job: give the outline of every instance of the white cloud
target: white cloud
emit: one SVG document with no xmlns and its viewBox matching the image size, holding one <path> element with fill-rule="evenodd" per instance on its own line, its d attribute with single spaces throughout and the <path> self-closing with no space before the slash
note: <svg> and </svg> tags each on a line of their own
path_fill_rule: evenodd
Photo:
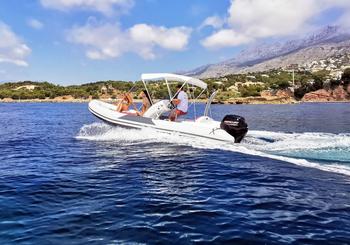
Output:
<svg viewBox="0 0 350 245">
<path fill-rule="evenodd" d="M 31 18 L 27 20 L 27 24 L 34 29 L 35 29 L 39 30 L 43 28 L 44 24 L 43 26 L 43 23 L 36 19 L 32 18 Z"/>
<path fill-rule="evenodd" d="M 220 48 L 230 46 L 235 46 L 239 45 L 243 43 L 248 43 L 252 41 L 253 39 L 243 34 L 238 33 L 231 29 L 222 29 L 208 37 L 202 41 L 202 45 L 206 47 L 215 49 L 216 48 Z"/>
<path fill-rule="evenodd" d="M 119 24 L 112 24 L 108 23 L 100 24 L 90 21 L 84 26 L 75 27 L 68 31 L 68 41 L 82 45 L 86 48 L 86 56 L 91 59 L 107 59 L 120 57 L 123 54 L 128 52 L 135 53 L 145 59 L 156 59 L 155 48 L 161 48 L 169 50 L 180 51 L 184 49 L 187 46 L 191 32 L 191 28 L 181 27 L 168 28 L 144 24 L 137 24 L 126 30 L 122 30 Z"/>
<path fill-rule="evenodd" d="M 231 4 L 228 10 L 228 15 L 224 29 L 217 31 L 202 41 L 203 46 L 210 48 L 216 47 L 235 46 L 242 45 L 260 38 L 279 37 L 289 35 L 295 35 L 310 29 L 314 26 L 313 20 L 318 17 L 326 10 L 337 8 L 344 12 L 343 17 L 347 21 L 350 11 L 350 0 L 258 0 L 231 0 Z"/>
<path fill-rule="evenodd" d="M 40 0 L 42 5 L 47 8 L 57 9 L 62 11 L 66 11 L 74 9 L 78 9 L 89 10 L 100 12 L 106 15 L 111 15 L 116 12 L 123 12 L 129 10 L 133 6 L 134 2 L 133 0 Z"/>
<path fill-rule="evenodd" d="M 241 31 L 252 37 L 267 37 L 285 35 L 298 32 L 306 23 L 311 17 L 320 12 L 320 6 L 313 0 L 272 0 L 268 1 L 264 0 L 251 0 L 253 1 L 236 0 L 230 5 L 228 23 L 233 28 L 237 27 Z"/>
<path fill-rule="evenodd" d="M 186 47 L 191 31 L 188 27 L 180 27 L 168 28 L 161 26 L 161 27 L 144 24 L 137 24 L 130 28 L 129 31 L 131 39 L 136 42 L 143 43 L 147 45 L 158 45 L 163 48 L 173 50 L 182 50 Z"/>
<path fill-rule="evenodd" d="M 217 29 L 222 28 L 225 22 L 223 19 L 218 16 L 214 15 L 216 16 L 211 16 L 205 19 L 200 26 L 199 29 L 201 29 L 208 26 L 213 27 L 215 29 Z"/>
<path fill-rule="evenodd" d="M 17 37 L 15 33 L 4 23 L 0 21 L 0 63 L 2 62 L 11 63 L 20 66 L 28 66 L 28 64 L 25 60 L 26 57 L 31 53 L 31 49 Z"/>
</svg>

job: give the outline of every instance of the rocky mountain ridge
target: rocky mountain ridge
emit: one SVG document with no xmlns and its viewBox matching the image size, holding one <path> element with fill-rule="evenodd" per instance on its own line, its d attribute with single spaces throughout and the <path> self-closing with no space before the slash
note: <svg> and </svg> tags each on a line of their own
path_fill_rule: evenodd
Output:
<svg viewBox="0 0 350 245">
<path fill-rule="evenodd" d="M 259 45 L 253 46 L 240 52 L 236 57 L 216 64 L 205 65 L 185 73 L 187 75 L 203 78 L 218 77 L 231 74 L 263 71 L 280 68 L 284 68 L 292 64 L 297 64 L 301 65 L 319 60 L 342 56 L 350 53 L 350 33 L 346 32 L 338 26 L 328 26 L 304 38 L 269 44 L 264 43 Z"/>
</svg>

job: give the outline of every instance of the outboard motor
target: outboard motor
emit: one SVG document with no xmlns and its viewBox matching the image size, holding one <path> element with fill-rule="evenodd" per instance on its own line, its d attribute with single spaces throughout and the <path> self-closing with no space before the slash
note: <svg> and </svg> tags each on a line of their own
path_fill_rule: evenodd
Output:
<svg viewBox="0 0 350 245">
<path fill-rule="evenodd" d="M 235 143 L 240 143 L 248 131 L 248 126 L 243 117 L 236 115 L 226 115 L 222 120 L 220 126 L 220 128 L 224 130 L 232 136 L 234 137 L 235 141 Z"/>
</svg>

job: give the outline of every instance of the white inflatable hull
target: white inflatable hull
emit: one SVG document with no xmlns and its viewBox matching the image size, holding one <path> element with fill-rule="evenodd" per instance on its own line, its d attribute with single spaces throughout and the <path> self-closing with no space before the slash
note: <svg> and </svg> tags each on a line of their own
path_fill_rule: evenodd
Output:
<svg viewBox="0 0 350 245">
<path fill-rule="evenodd" d="M 184 135 L 204 139 L 209 139 L 229 142 L 234 144 L 234 137 L 232 136 L 224 130 L 220 128 L 220 122 L 214 120 L 208 117 L 201 117 L 194 121 L 187 120 L 175 122 L 172 122 L 168 120 L 155 119 L 132 115 L 129 113 L 121 113 L 116 111 L 116 106 L 108 103 L 97 100 L 94 100 L 89 103 L 89 110 L 94 115 L 107 123 L 119 126 L 139 129 L 146 128 L 151 128 L 164 133 Z"/>
</svg>

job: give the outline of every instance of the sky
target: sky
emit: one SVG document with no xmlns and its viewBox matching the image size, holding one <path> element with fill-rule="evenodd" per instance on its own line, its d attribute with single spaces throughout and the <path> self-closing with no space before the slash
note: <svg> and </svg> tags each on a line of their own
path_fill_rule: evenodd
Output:
<svg viewBox="0 0 350 245">
<path fill-rule="evenodd" d="M 21 80 L 48 81 L 61 85 L 78 84 L 103 80 L 138 80 L 141 73 L 156 72 L 171 72 L 191 70 L 202 65 L 219 62 L 233 57 L 244 48 L 257 43 L 275 41 L 307 34 L 325 25 L 339 25 L 345 28 L 350 28 L 350 0 L 344 0 L 175 0 L 0 0 L 0 81 L 17 81 Z"/>
</svg>

